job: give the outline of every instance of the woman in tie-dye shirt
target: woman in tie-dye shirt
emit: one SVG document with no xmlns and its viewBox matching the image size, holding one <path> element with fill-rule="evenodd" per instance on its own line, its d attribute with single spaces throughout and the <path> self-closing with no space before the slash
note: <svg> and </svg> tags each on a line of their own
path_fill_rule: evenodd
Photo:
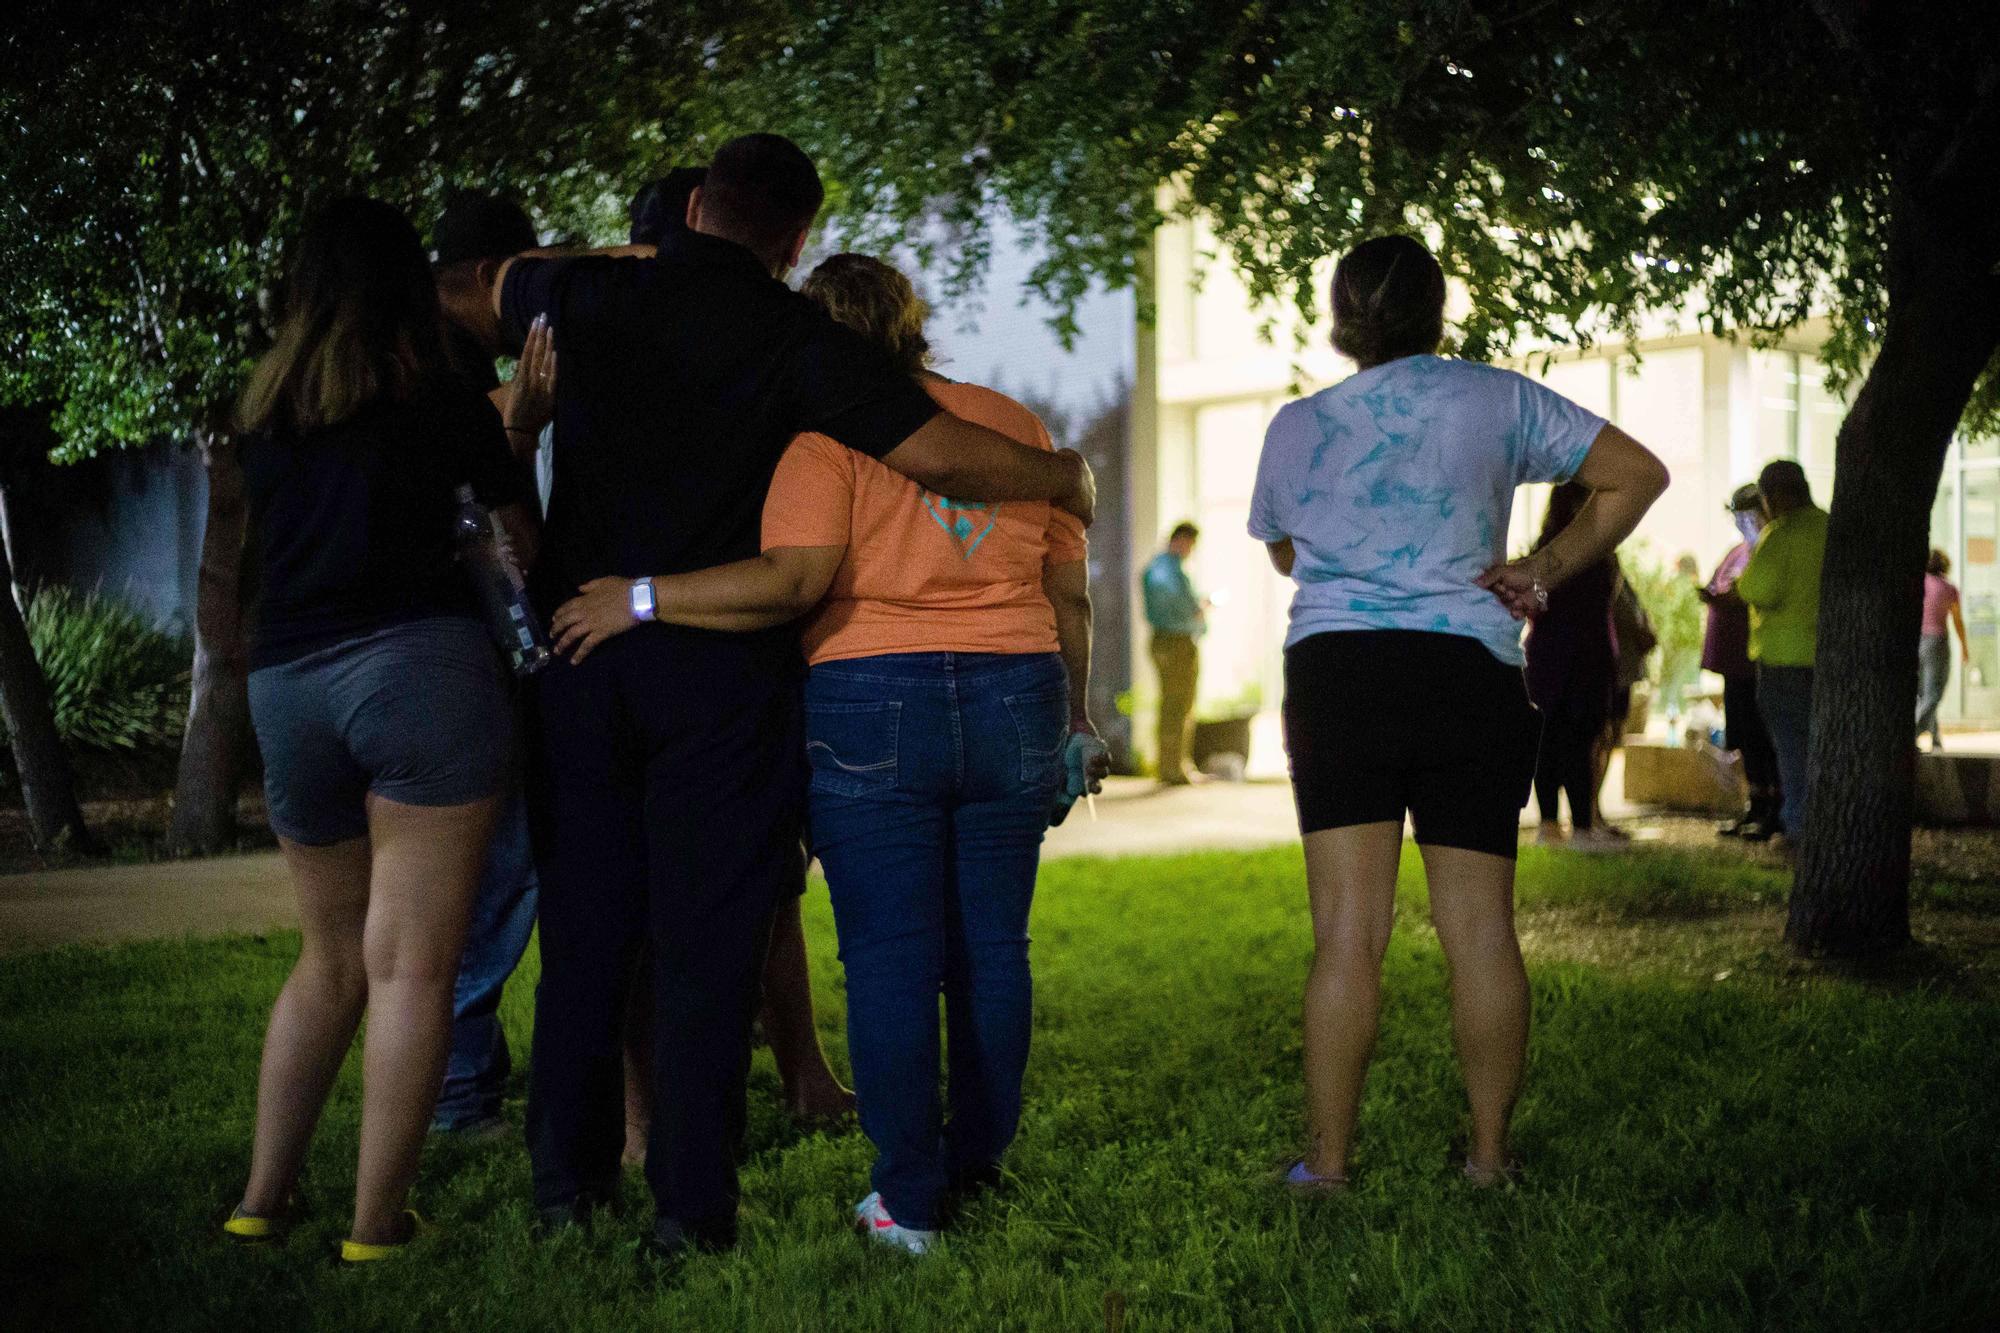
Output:
<svg viewBox="0 0 2000 1333">
<path fill-rule="evenodd" d="M 1508 1172 L 1507 1124 L 1522 1074 L 1528 1026 L 1528 987 L 1512 923 L 1514 854 L 1540 727 L 1522 685 L 1520 625 L 1566 577 L 1602 558 L 1634 527 L 1668 482 L 1659 460 L 1615 427 L 1523 375 L 1436 355 L 1444 334 L 1445 279 L 1439 264 L 1417 240 L 1393 235 L 1364 242 L 1338 264 L 1331 289 L 1335 347 L 1359 366 L 1350 378 L 1282 409 L 1268 428 L 1248 528 L 1297 585 L 1286 649 L 1285 726 L 1304 846 L 1317 952 L 1306 992 L 1305 1044 L 1310 1146 L 1285 1177 L 1295 1190 L 1319 1193 L 1344 1186 L 1349 1145 L 1376 1030 L 1380 967 L 1392 924 L 1403 823 L 1410 818 L 1430 882 L 1432 918 L 1452 971 L 1454 1018 L 1473 1116 L 1465 1176 L 1489 1184 Z M 1508 515 L 1518 485 L 1574 479 L 1593 493 L 1573 524 L 1528 558 L 1506 561 Z"/>
</svg>

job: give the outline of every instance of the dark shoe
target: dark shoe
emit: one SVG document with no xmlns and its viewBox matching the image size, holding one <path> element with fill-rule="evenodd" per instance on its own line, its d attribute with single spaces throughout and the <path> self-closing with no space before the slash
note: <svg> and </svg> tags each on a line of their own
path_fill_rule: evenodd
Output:
<svg viewBox="0 0 2000 1333">
<path fill-rule="evenodd" d="M 1776 835 L 1782 832 L 1782 825 L 1775 821 L 1766 821 L 1752 820 L 1745 823 L 1735 836 L 1746 843 L 1764 843 L 1769 841 Z"/>
<path fill-rule="evenodd" d="M 536 1239 L 546 1239 L 571 1228 L 588 1228 L 597 1213 L 616 1209 L 617 1192 L 615 1187 L 583 1190 L 573 1199 L 553 1204 L 537 1206 L 532 1231 Z"/>
<path fill-rule="evenodd" d="M 473 1143 L 499 1142 L 514 1136 L 513 1126 L 500 1114 L 485 1114 L 449 1124 L 434 1121 L 429 1132 L 434 1135 L 445 1136 L 457 1141 Z"/>
<path fill-rule="evenodd" d="M 1747 810 L 1733 819 L 1719 824 L 1715 831 L 1718 837 L 1736 837 L 1741 835 L 1744 830 L 1757 822 L 1754 811 Z"/>
<path fill-rule="evenodd" d="M 690 1224 L 670 1216 L 658 1216 L 655 1221 L 652 1233 L 640 1246 L 641 1265 L 658 1277 L 671 1276 L 688 1258 L 701 1253 L 721 1253 L 734 1247 L 737 1241 L 737 1226 L 733 1216 L 726 1223 Z"/>
</svg>

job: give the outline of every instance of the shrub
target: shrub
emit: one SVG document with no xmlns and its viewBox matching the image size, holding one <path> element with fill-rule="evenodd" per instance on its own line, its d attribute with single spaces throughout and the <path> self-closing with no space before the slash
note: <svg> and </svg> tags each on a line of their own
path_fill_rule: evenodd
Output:
<svg viewBox="0 0 2000 1333">
<path fill-rule="evenodd" d="M 64 585 L 48 585 L 34 592 L 25 616 L 33 649 L 49 685 L 58 733 L 71 749 L 78 752 L 129 753 L 170 749 L 180 741 L 189 701 L 191 646 L 185 638 L 159 630 L 124 603 L 96 592 L 80 593 Z"/>
<path fill-rule="evenodd" d="M 1678 707 L 1683 687 L 1697 680 L 1705 616 L 1695 582 L 1677 571 L 1673 564 L 1658 559 L 1648 542 L 1640 541 L 1620 552 L 1621 567 L 1649 617 L 1660 642 L 1648 665 L 1647 679 L 1654 685 L 1654 698 Z"/>
</svg>

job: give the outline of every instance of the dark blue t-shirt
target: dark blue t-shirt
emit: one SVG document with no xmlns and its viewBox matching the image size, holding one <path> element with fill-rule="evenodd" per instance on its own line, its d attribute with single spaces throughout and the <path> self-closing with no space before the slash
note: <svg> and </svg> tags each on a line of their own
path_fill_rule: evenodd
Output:
<svg viewBox="0 0 2000 1333">
<path fill-rule="evenodd" d="M 245 441 L 242 459 L 250 517 L 250 568 L 258 586 L 250 652 L 250 669 L 280 664 L 403 621 L 439 615 L 480 616 L 469 581 L 455 558 L 456 488 L 467 483 L 488 508 L 528 502 L 533 489 L 508 448 L 498 412 L 483 394 L 456 377 L 443 377 L 400 402 L 381 400 L 335 426 L 300 435 L 285 430 Z"/>
</svg>

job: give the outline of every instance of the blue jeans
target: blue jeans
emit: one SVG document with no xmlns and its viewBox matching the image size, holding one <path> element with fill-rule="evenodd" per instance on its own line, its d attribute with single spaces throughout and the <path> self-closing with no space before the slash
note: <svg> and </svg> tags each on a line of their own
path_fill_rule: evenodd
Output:
<svg viewBox="0 0 2000 1333">
<path fill-rule="evenodd" d="M 1781 821 L 1788 836 L 1796 841 L 1803 832 L 1809 783 L 1808 763 L 1813 677 L 1812 667 L 1767 666 L 1758 664 L 1757 700 L 1775 751 L 1782 793 Z"/>
<path fill-rule="evenodd" d="M 862 1127 L 879 1152 L 872 1179 L 891 1215 L 903 1226 L 933 1230 L 952 1181 L 987 1175 L 1016 1134 L 1030 1041 L 1031 995 L 1027 925 L 1043 835 L 1060 779 L 1068 716 L 1067 678 L 1058 656 L 926 653 L 883 656 L 814 666 L 806 690 L 806 736 L 812 771 L 809 802 L 813 846 L 826 871 L 847 978 L 849 1045 Z M 940 1097 L 940 992 L 949 1034 L 949 1122 Z"/>
<path fill-rule="evenodd" d="M 517 785 L 502 805 L 489 848 L 487 864 L 473 906 L 466 944 L 455 989 L 453 1030 L 444 1082 L 432 1126 L 443 1131 L 465 1128 L 499 1116 L 504 1087 L 513 1066 L 497 1012 L 504 986 L 524 955 L 535 925 L 538 900 L 538 878 L 531 851 L 524 796 Z"/>
<path fill-rule="evenodd" d="M 1918 737 L 1929 731 L 1935 748 L 1941 746 L 1942 736 L 1938 713 L 1949 683 L 1952 663 L 1949 638 L 1945 635 L 1922 635 L 1919 646 L 1919 681 L 1916 727 Z"/>
</svg>

